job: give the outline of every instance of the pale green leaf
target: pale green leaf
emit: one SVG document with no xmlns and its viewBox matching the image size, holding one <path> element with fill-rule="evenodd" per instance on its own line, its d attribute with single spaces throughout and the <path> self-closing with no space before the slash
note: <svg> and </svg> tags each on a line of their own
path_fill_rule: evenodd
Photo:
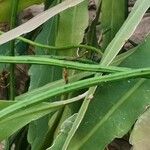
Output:
<svg viewBox="0 0 150 150">
<path fill-rule="evenodd" d="M 84 34 L 84 32 L 88 25 L 88 2 L 85 0 L 85 1 L 77 6 L 76 6 L 65 11 L 60 14 L 59 22 L 58 27 L 58 34 L 56 40 L 56 46 L 59 46 L 76 45 L 80 44 L 83 40 Z M 64 55 L 71 56 L 75 56 L 76 52 L 76 49 L 70 50 L 59 50 L 58 55 Z"/>
<path fill-rule="evenodd" d="M 130 137 L 130 142 L 133 146 L 133 150 L 149 150 L 150 148 L 150 144 L 149 140 L 150 138 L 150 109 L 148 108 L 138 119 L 135 124 L 131 134 Z M 149 91 L 150 93 L 150 90 Z"/>
</svg>

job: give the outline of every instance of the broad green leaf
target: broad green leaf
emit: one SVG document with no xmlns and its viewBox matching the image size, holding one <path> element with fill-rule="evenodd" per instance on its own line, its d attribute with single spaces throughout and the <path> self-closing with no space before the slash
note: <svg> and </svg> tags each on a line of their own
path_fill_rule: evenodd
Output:
<svg viewBox="0 0 150 150">
<path fill-rule="evenodd" d="M 51 147 L 46 150 L 57 150 L 62 149 L 62 147 L 67 137 L 68 133 L 70 130 L 76 117 L 76 114 L 73 115 L 64 121 L 61 126 L 58 132 L 59 132 L 58 136 L 56 138 L 53 143 Z"/>
<path fill-rule="evenodd" d="M 54 77 L 55 71 L 53 70 L 57 68 L 52 66 L 46 65 L 32 65 L 29 71 L 29 74 L 31 78 L 30 85 L 29 89 L 30 91 L 36 88 L 40 87 L 44 85 L 60 78 L 61 76 L 59 75 L 56 79 L 56 75 L 54 79 Z M 37 37 L 35 41 L 43 44 L 50 45 L 54 45 L 55 37 L 55 32 L 57 24 L 57 19 L 55 18 L 53 18 L 43 26 L 43 30 L 41 32 Z M 36 55 L 54 55 L 55 53 L 55 51 L 53 50 L 44 50 L 38 47 L 36 47 L 35 51 Z"/>
<path fill-rule="evenodd" d="M 103 48 L 104 50 L 114 37 L 115 35 L 118 31 L 124 22 L 127 16 L 128 4 L 127 0 L 110 0 L 112 1 L 108 0 L 102 0 L 102 16 L 101 20 L 102 24 L 102 28 L 103 32 L 107 32 L 103 35 Z"/>
<path fill-rule="evenodd" d="M 24 126 L 30 122 L 40 118 L 45 115 L 57 110 L 65 105 L 76 101 L 80 99 L 79 98 L 77 99 L 72 99 L 64 101 L 50 103 L 46 103 L 44 102 L 39 104 L 24 108 L 18 111 L 11 114 L 7 117 L 0 120 L 0 141 L 1 141 L 8 137 Z M 8 106 L 12 103 L 14 104 L 14 102 L 4 103 L 5 102 L 1 103 L 0 102 L 1 108 L 5 108 L 3 107 Z"/>
<path fill-rule="evenodd" d="M 150 109 L 148 108 L 138 119 L 135 124 L 134 127 L 130 136 L 130 142 L 133 146 L 133 150 L 149 150 L 150 148 L 150 141 L 149 143 L 150 135 Z"/>
<path fill-rule="evenodd" d="M 107 144 L 108 144 L 115 138 L 121 137 L 128 132 L 137 118 L 144 110 L 150 103 L 150 92 L 148 92 L 150 89 L 150 80 L 140 79 L 135 80 L 131 80 L 126 80 L 113 83 L 109 83 L 105 85 L 99 86 L 95 95 L 94 99 L 92 100 L 85 117 L 82 122 L 82 123 L 77 132 L 70 145 L 69 149 L 74 150 L 79 149 L 83 149 L 91 150 L 89 149 L 99 150 L 103 150 Z M 121 65 L 131 67 L 137 68 L 142 67 L 149 67 L 150 61 L 149 57 L 150 53 L 149 49 L 150 47 L 150 37 L 148 37 L 141 46 L 138 47 L 136 51 L 125 60 Z"/>
<path fill-rule="evenodd" d="M 11 6 L 11 0 L 1 0 L 0 3 L 0 11 L 1 9 L 0 14 L 0 23 L 2 23 L 9 22 L 10 18 L 10 16 L 11 12 L 10 14 L 11 8 L 10 10 Z M 20 0 L 19 5 L 19 12 L 28 7 L 35 4 L 39 4 L 43 2 L 45 0 Z"/>
<path fill-rule="evenodd" d="M 76 45 L 80 44 L 83 40 L 84 34 L 84 32 L 88 25 L 88 8 L 87 10 L 88 3 L 89 2 L 85 1 L 83 2 L 77 6 L 76 6 L 65 11 L 60 14 L 58 28 L 58 32 L 56 40 L 56 46 L 59 46 Z M 61 55 L 74 56 L 75 53 L 76 55 L 76 50 L 74 49 L 70 49 L 72 50 L 59 50 L 58 55 Z"/>
</svg>

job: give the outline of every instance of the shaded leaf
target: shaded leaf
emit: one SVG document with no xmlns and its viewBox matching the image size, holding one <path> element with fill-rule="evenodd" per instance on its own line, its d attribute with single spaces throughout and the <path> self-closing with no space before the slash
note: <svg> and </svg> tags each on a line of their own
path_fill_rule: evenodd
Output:
<svg viewBox="0 0 150 150">
<path fill-rule="evenodd" d="M 7 44 L 0 45 L 0 55 L 2 56 L 4 56 L 7 55 L 5 56 L 9 55 L 10 44 L 9 43 L 5 43 Z M 4 70 L 2 69 L 7 69 L 7 66 L 9 65 L 3 64 L 1 62 L 0 67 L 0 72 Z"/>
</svg>

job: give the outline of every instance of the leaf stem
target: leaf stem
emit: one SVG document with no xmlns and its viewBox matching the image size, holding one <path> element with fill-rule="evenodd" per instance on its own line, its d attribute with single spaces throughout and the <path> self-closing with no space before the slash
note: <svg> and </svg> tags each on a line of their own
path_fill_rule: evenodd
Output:
<svg viewBox="0 0 150 150">
<path fill-rule="evenodd" d="M 10 72 L 9 83 L 10 81 L 9 86 L 9 99 L 14 100 L 15 98 L 15 64 L 10 64 L 9 69 Z M 18 4 L 19 0 L 12 0 L 11 3 L 11 12 L 10 25 L 10 29 L 13 29 L 16 25 L 17 12 L 18 8 Z M 14 56 L 15 54 L 15 40 L 11 40 L 13 41 L 10 41 L 10 49 L 9 54 L 10 56 Z M 10 142 L 9 138 L 7 139 L 6 140 L 5 150 L 9 150 L 10 148 Z"/>
<path fill-rule="evenodd" d="M 150 68 L 143 68 L 141 69 L 136 69 L 129 71 L 121 72 L 108 75 L 102 76 L 97 76 L 83 80 L 72 83 L 66 84 L 63 86 L 58 87 L 50 90 L 44 91 L 43 92 L 38 94 L 31 97 L 18 102 L 0 111 L 0 120 L 2 119 L 11 113 L 18 110 L 22 108 L 25 108 L 29 106 L 37 104 L 41 102 L 45 101 L 45 99 L 53 97 L 59 95 L 63 93 L 66 93 L 71 92 L 75 90 L 85 89 L 85 88 L 89 87 L 103 83 L 104 83 L 121 80 L 131 78 L 137 78 L 146 76 L 150 75 Z M 88 92 L 90 97 L 92 96 L 91 93 L 93 92 Z M 86 101 L 88 100 L 90 99 L 86 99 Z"/>
<path fill-rule="evenodd" d="M 88 64 L 77 62 L 66 60 L 62 60 L 51 58 L 39 56 L 0 56 L 0 63 L 10 63 L 15 64 L 13 63 L 22 64 L 32 64 L 49 65 L 58 66 L 67 68 L 81 70 L 95 72 L 104 72 L 108 73 L 119 72 L 132 70 L 131 68 L 119 67 L 111 66 L 107 66 L 107 67 L 96 64 Z"/>
<path fill-rule="evenodd" d="M 40 47 L 44 49 L 55 50 L 64 50 L 76 48 L 82 48 L 93 51 L 97 53 L 101 56 L 103 55 L 102 51 L 98 48 L 96 48 L 92 46 L 82 44 L 76 45 L 72 45 L 68 46 L 58 47 L 46 45 L 39 43 L 35 42 L 20 36 L 20 37 L 15 38 L 19 40 L 20 40 L 33 46 L 35 46 Z M 0 34 L 2 34 L 5 32 L 0 31 Z"/>
<path fill-rule="evenodd" d="M 12 100 L 16 99 L 15 98 L 15 74 L 14 72 L 15 68 L 15 64 L 10 64 L 10 69 L 9 67 L 10 71 L 10 93 L 9 98 Z M 11 12 L 10 25 L 10 29 L 13 29 L 16 25 L 16 23 L 17 13 L 19 0 L 13 0 L 11 3 L 12 8 Z M 10 56 L 14 56 L 15 54 L 15 40 L 12 40 L 10 43 Z"/>
</svg>

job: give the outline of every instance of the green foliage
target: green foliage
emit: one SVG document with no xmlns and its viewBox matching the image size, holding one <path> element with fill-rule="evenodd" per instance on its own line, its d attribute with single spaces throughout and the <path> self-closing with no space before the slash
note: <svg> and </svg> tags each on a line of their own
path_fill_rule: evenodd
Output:
<svg viewBox="0 0 150 150">
<path fill-rule="evenodd" d="M 30 122 L 35 120 L 47 114 L 48 114 L 53 111 L 57 111 L 56 110 L 64 105 L 68 104 L 67 103 L 67 101 L 62 101 L 60 102 L 55 102 L 51 104 L 49 103 L 42 103 L 26 108 L 23 109 L 12 114 L 5 118 L 1 119 L 0 124 L 0 130 L 1 134 L 0 135 L 0 139 L 1 141 L 9 136 L 16 131 Z M 10 105 L 10 102 L 7 106 L 5 103 L 0 104 L 2 105 L 1 108 L 6 106 L 6 107 Z M 12 103 L 13 106 L 16 103 Z M 69 101 L 68 101 L 69 104 L 71 102 Z M 7 127 L 6 125 L 7 123 Z M 11 123 L 11 127 L 10 125 Z"/>
<path fill-rule="evenodd" d="M 127 16 L 128 7 L 127 6 L 128 4 L 127 0 L 119 0 L 121 1 L 114 0 L 108 1 L 110 0 L 102 0 L 102 27 L 104 35 L 103 36 L 103 48 L 104 50 L 114 37 L 124 22 Z"/>
<path fill-rule="evenodd" d="M 132 80 L 119 81 L 119 82 L 104 84 L 98 88 L 94 98 L 90 105 L 85 117 L 73 141 L 73 146 L 71 143 L 70 149 L 74 148 L 75 149 L 88 149 L 86 148 L 93 149 L 104 149 L 107 144 L 115 138 L 119 138 L 126 134 L 129 131 L 136 119 L 149 104 L 150 102 L 149 98 L 150 94 L 147 90 L 149 89 L 150 84 L 149 80 L 142 79 L 136 80 L 130 79 Z M 150 41 L 150 37 L 137 48 L 135 52 L 126 59 L 120 66 L 126 66 L 134 68 L 143 67 L 150 67 L 149 53 Z"/>
<path fill-rule="evenodd" d="M 143 114 L 136 123 L 131 134 L 130 141 L 134 149 L 146 147 L 147 141 L 149 134 L 143 131 L 147 130 L 149 110 L 144 111 L 150 104 L 150 83 L 149 79 L 150 73 L 150 61 L 149 57 L 150 41 L 150 35 L 147 36 L 142 43 L 126 52 L 122 51 L 124 45 L 133 33 L 147 10 L 150 6 L 150 0 L 137 0 L 130 14 L 127 13 L 128 7 L 126 0 L 113 0 L 111 1 L 107 0 L 97 1 L 97 12 L 96 17 L 90 25 L 88 22 L 88 0 L 55 0 L 51 1 L 35 0 L 30 1 L 20 1 L 18 5 L 19 7 L 18 12 L 33 4 L 44 2 L 45 8 L 45 12 L 23 25 L 5 34 L 4 37 L 9 35 L 8 39 L 0 38 L 0 43 L 6 43 L 0 46 L 0 71 L 6 68 L 10 71 L 12 70 L 7 68 L 9 64 L 30 64 L 29 72 L 30 80 L 29 84 L 25 87 L 28 91 L 15 97 L 15 100 L 0 100 L 0 141 L 6 140 L 5 149 L 10 149 L 15 144 L 15 150 L 22 148 L 20 141 L 27 141 L 24 149 L 31 147 L 32 150 L 92 150 L 104 150 L 107 145 L 116 138 L 120 138 L 129 132 L 137 119 L 144 112 Z M 10 20 L 15 23 L 15 19 L 16 15 L 10 12 L 11 9 L 17 9 L 16 4 L 12 8 L 9 0 L 0 1 L 0 22 L 4 23 Z M 14 51 L 23 56 L 9 56 L 11 48 L 9 40 L 12 36 L 8 33 L 13 33 L 12 39 L 16 36 L 17 38 L 16 42 L 11 42 Z M 22 37 L 18 36 L 33 30 L 41 25 L 44 24 L 40 28 Z M 33 57 L 27 53 L 32 44 L 32 50 L 36 53 Z M 15 80 L 10 80 L 12 86 Z M 99 49 L 102 45 L 103 53 Z M 137 141 L 142 138 L 143 142 Z M 15 74 L 11 72 L 10 77 Z M 30 27 L 28 29 L 22 27 Z M 1 75 L 0 81 L 3 76 Z M 13 86 L 10 87 L 14 90 Z M 9 95 L 14 93 L 10 92 Z"/>
</svg>

